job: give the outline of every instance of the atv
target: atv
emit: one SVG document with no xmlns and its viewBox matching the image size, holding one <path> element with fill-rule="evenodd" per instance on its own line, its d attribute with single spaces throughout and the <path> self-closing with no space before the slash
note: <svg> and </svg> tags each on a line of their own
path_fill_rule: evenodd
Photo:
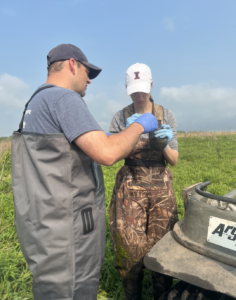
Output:
<svg viewBox="0 0 236 300">
<path fill-rule="evenodd" d="M 185 210 L 185 217 L 174 226 L 173 231 L 168 232 L 144 257 L 144 264 L 148 269 L 171 276 L 180 280 L 172 289 L 163 295 L 159 300 L 209 300 L 223 300 L 236 299 L 236 193 L 236 189 L 223 196 L 214 195 L 206 191 L 208 186 L 212 182 L 208 182 L 195 184 L 182 190 Z"/>
</svg>

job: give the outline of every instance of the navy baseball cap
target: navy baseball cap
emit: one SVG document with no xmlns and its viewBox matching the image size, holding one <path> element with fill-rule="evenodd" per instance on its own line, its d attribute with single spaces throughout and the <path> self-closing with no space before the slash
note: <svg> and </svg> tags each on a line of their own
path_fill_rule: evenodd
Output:
<svg viewBox="0 0 236 300">
<path fill-rule="evenodd" d="M 90 79 L 94 79 L 98 76 L 102 69 L 101 69 L 94 65 L 88 62 L 87 58 L 81 50 L 77 47 L 71 44 L 60 44 L 54 48 L 48 53 L 47 57 L 47 61 L 48 67 L 52 64 L 58 61 L 68 60 L 72 58 L 79 62 L 90 69 L 89 76 Z"/>
</svg>

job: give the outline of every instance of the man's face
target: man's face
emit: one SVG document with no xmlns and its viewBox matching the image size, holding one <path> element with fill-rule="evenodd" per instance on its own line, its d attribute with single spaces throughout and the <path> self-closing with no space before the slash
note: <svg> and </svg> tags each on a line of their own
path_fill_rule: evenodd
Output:
<svg viewBox="0 0 236 300">
<path fill-rule="evenodd" d="M 87 86 L 89 84 L 91 84 L 91 82 L 89 78 L 89 68 L 88 68 L 81 64 L 80 67 L 77 67 L 76 72 L 76 74 L 74 80 L 74 91 L 81 95 L 81 97 L 84 97 L 86 92 Z"/>
</svg>

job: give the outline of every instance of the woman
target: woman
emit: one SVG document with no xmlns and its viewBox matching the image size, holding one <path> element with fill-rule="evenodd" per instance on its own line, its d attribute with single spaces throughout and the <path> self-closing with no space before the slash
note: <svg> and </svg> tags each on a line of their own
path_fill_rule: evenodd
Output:
<svg viewBox="0 0 236 300">
<path fill-rule="evenodd" d="M 119 270 L 123 283 L 125 294 L 127 300 L 137 300 L 141 299 L 143 272 L 144 267 L 143 262 L 143 257 L 167 232 L 173 228 L 174 224 L 178 221 L 176 201 L 172 184 L 173 178 L 171 171 L 166 166 L 166 162 L 173 166 L 177 163 L 178 157 L 178 150 L 176 129 L 177 125 L 175 118 L 172 112 L 154 103 L 150 95 L 152 84 L 152 80 L 151 71 L 147 65 L 137 63 L 128 68 L 126 75 L 126 83 L 127 93 L 134 102 L 115 114 L 111 122 L 110 129 L 110 133 L 117 133 L 123 130 L 135 121 L 138 116 L 148 112 L 154 114 L 158 121 L 158 126 L 161 130 L 156 131 L 153 136 L 155 143 L 150 143 L 149 134 L 142 134 L 138 142 L 125 161 L 125 165 L 120 169 L 117 175 L 110 206 L 110 226 L 112 239 L 116 257 L 115 267 Z M 152 271 L 152 276 L 154 295 L 154 299 L 158 299 L 172 284 L 172 278 Z M 164 149 L 159 150 L 160 142 L 165 142 Z"/>
</svg>

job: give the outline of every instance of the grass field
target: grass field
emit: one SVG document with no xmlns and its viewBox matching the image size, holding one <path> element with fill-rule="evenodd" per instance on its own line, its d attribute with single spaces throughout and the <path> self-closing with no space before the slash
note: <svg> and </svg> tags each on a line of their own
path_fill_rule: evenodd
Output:
<svg viewBox="0 0 236 300">
<path fill-rule="evenodd" d="M 210 180 L 212 183 L 207 190 L 214 194 L 223 195 L 236 188 L 236 136 L 235 132 L 230 132 L 226 133 L 181 133 L 178 137 L 180 158 L 178 163 L 175 167 L 171 167 L 174 177 L 174 186 L 178 207 L 179 218 L 182 218 L 184 213 L 181 192 L 183 188 L 192 184 L 202 181 L 202 182 Z M 31 286 L 32 278 L 20 250 L 14 227 L 14 220 L 13 199 L 11 185 L 10 139 L 0 139 L 0 299 L 5 300 L 27 300 L 32 299 Z M 123 292 L 121 282 L 118 273 L 113 267 L 114 259 L 114 255 L 111 242 L 108 221 L 108 210 L 107 213 L 107 236 L 105 260 L 102 270 L 98 299 L 123 299 Z M 108 208 L 116 174 L 124 162 L 120 162 L 111 167 L 103 167 L 104 177 L 105 182 L 106 204 Z M 146 270 L 143 285 L 143 300 L 150 300 L 152 291 L 149 271 Z"/>
</svg>

